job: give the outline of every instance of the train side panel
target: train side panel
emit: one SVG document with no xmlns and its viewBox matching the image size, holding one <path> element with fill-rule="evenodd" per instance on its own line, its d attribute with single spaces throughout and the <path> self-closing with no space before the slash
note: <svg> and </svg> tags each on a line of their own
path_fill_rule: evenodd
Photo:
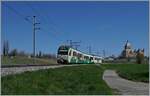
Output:
<svg viewBox="0 0 150 96">
<path fill-rule="evenodd" d="M 57 53 L 58 57 L 58 63 L 66 63 L 70 64 L 68 63 L 73 64 L 91 64 L 98 63 L 102 63 L 102 59 L 100 59 L 100 57 L 87 54 L 81 52 L 77 50 L 70 47 L 60 46 L 60 48 L 58 50 L 58 55 Z"/>
</svg>

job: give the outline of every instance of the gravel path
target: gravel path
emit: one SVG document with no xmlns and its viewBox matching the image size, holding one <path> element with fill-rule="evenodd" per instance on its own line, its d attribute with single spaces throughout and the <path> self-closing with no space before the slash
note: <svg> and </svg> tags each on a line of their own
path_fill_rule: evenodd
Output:
<svg viewBox="0 0 150 96">
<path fill-rule="evenodd" d="M 104 70 L 103 78 L 110 88 L 114 89 L 120 92 L 117 93 L 124 95 L 148 95 L 149 93 L 149 83 L 135 82 L 124 79 L 118 76 L 116 72 L 112 70 L 106 70 L 105 72 Z"/>
<path fill-rule="evenodd" d="M 55 68 L 57 68 L 67 66 L 79 66 L 77 64 L 73 65 L 74 64 L 70 65 L 60 65 L 46 66 L 35 66 L 21 67 L 13 67 L 5 68 L 1 68 L 1 76 L 4 76 L 12 74 L 16 74 L 21 73 L 27 71 L 34 71 L 42 69 Z"/>
</svg>

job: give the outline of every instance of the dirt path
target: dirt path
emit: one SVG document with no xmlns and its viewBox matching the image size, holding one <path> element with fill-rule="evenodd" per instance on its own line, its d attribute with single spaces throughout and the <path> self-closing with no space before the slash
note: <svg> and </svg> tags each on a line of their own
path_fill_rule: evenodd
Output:
<svg viewBox="0 0 150 96">
<path fill-rule="evenodd" d="M 105 72 L 104 70 L 103 78 L 110 88 L 117 90 L 119 94 L 128 95 L 148 95 L 149 93 L 149 83 L 135 82 L 124 79 L 118 76 L 116 72 L 112 70 L 106 70 Z"/>
</svg>

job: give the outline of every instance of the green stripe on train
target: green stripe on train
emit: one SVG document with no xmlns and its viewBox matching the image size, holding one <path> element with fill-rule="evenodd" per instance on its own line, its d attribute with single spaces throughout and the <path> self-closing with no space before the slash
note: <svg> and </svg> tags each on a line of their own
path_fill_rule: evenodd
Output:
<svg viewBox="0 0 150 96">
<path fill-rule="evenodd" d="M 76 63 L 76 58 L 74 57 L 72 57 L 70 61 L 70 63 Z"/>
<path fill-rule="evenodd" d="M 80 60 L 78 57 L 77 59 L 74 57 L 72 57 L 70 61 L 70 63 L 74 63 L 77 64 L 75 63 L 88 64 L 93 64 L 95 63 L 89 60 Z"/>
</svg>

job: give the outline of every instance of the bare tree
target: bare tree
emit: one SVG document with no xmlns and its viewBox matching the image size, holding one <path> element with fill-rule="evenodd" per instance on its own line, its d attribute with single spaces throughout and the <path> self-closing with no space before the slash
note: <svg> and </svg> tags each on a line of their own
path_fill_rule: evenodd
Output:
<svg viewBox="0 0 150 96">
<path fill-rule="evenodd" d="M 3 49 L 3 55 L 6 56 L 6 49 L 5 42 L 4 40 Z"/>
<path fill-rule="evenodd" d="M 42 52 L 40 50 L 39 52 L 39 58 L 43 57 L 42 56 Z"/>
<path fill-rule="evenodd" d="M 8 56 L 9 52 L 9 44 L 8 40 L 6 41 L 4 41 L 3 48 L 3 54 L 4 56 Z"/>
</svg>

